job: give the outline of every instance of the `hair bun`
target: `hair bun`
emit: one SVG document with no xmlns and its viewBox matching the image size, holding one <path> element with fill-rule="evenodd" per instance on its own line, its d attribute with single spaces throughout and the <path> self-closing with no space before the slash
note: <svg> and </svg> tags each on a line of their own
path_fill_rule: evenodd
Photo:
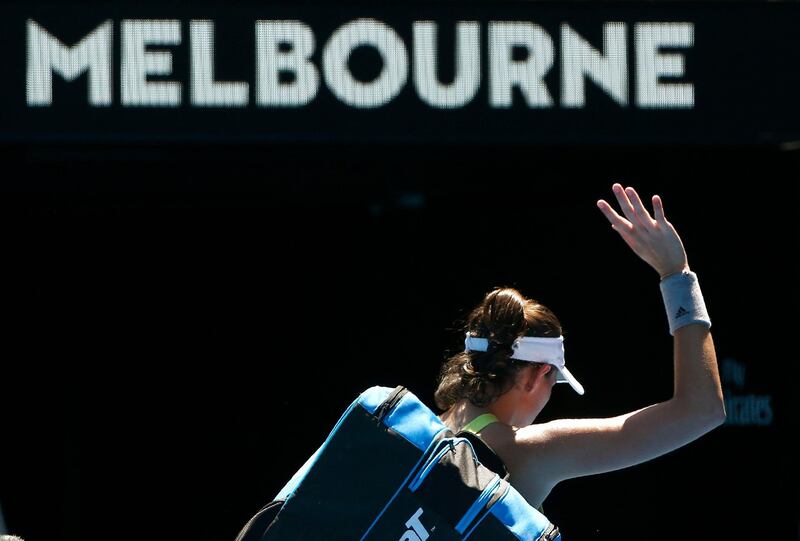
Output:
<svg viewBox="0 0 800 541">
<path fill-rule="evenodd" d="M 489 405 L 513 386 L 517 375 L 524 362 L 511 360 L 514 353 L 513 344 L 516 339 L 523 336 L 558 336 L 563 334 L 559 321 L 549 309 L 532 299 L 526 299 L 514 288 L 497 288 L 486 294 L 481 302 L 473 308 L 466 320 L 464 330 L 474 337 L 486 338 L 488 342 L 488 352 L 461 351 L 447 360 L 440 369 L 439 382 L 434 396 L 437 406 L 443 410 L 450 408 L 460 400 L 465 399 L 476 406 L 483 407 Z"/>
<path fill-rule="evenodd" d="M 490 339 L 488 342 L 487 353 L 491 354 L 502 353 L 506 354 L 510 357 L 514 352 L 512 344 L 507 343 L 504 341 L 500 341 L 496 339 Z"/>
</svg>

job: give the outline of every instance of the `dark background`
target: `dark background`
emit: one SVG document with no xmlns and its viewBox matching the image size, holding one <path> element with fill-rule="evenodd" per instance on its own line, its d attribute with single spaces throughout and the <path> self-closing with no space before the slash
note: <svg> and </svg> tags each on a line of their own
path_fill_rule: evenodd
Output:
<svg viewBox="0 0 800 541">
<path fill-rule="evenodd" d="M 3 197 L 6 336 L 3 367 L 4 439 L 0 498 L 9 528 L 28 539 L 163 538 L 232 539 L 245 520 L 272 497 L 322 441 L 347 405 L 367 386 L 404 384 L 431 406 L 437 370 L 445 352 L 459 350 L 463 338 L 453 324 L 493 285 L 513 285 L 556 310 L 566 329 L 568 364 L 588 390 L 584 398 L 559 385 L 541 419 L 616 415 L 671 396 L 671 345 L 655 273 L 630 252 L 593 204 L 618 180 L 664 198 L 667 214 L 683 236 L 692 267 L 698 272 L 713 321 L 719 359 L 734 358 L 747 365 L 747 392 L 772 396 L 773 422 L 768 426 L 726 426 L 678 451 L 629 470 L 562 483 L 545 503 L 546 513 L 570 539 L 615 538 L 621 527 L 642 538 L 669 537 L 690 527 L 699 536 L 763 535 L 777 539 L 791 539 L 797 528 L 795 452 L 789 437 L 796 427 L 792 357 L 797 296 L 796 153 L 764 148 L 567 148 L 404 146 L 247 147 L 243 148 L 55 149 L 11 149 L 4 153 L 5 163 L 34 172 L 36 181 Z"/>
<path fill-rule="evenodd" d="M 631 253 L 594 205 L 617 180 L 646 196 L 659 193 L 684 242 L 711 314 L 718 359 L 746 366 L 746 382 L 724 381 L 726 396 L 769 396 L 771 423 L 760 427 L 731 422 L 677 451 L 627 470 L 562 483 L 543 504 L 548 518 L 560 527 L 566 540 L 687 537 L 796 539 L 798 527 L 795 371 L 798 288 L 798 182 L 797 103 L 788 85 L 759 97 L 751 109 L 735 109 L 737 95 L 759 87 L 743 70 L 741 86 L 725 85 L 688 116 L 630 113 L 621 143 L 600 93 L 586 93 L 597 108 L 587 110 L 568 139 L 580 140 L 582 121 L 590 136 L 581 144 L 552 144 L 534 124 L 530 142 L 505 142 L 501 133 L 485 130 L 481 140 L 448 144 L 430 135 L 389 142 L 347 124 L 344 137 L 323 143 L 312 130 L 294 141 L 278 141 L 265 133 L 237 133 L 234 121 L 216 137 L 192 142 L 155 130 L 129 138 L 124 125 L 104 135 L 101 125 L 120 116 L 85 115 L 85 79 L 54 88 L 69 108 L 56 110 L 51 132 L 39 113 L 34 132 L 8 128 L 31 112 L 4 110 L 0 207 L 4 319 L 0 368 L 0 503 L 9 531 L 30 541 L 165 538 L 231 541 L 248 518 L 273 497 L 325 438 L 345 408 L 368 386 L 404 384 L 432 408 L 438 368 L 445 357 L 464 346 L 459 320 L 492 287 L 509 284 L 552 308 L 565 326 L 567 365 L 588 390 L 583 398 L 560 385 L 540 418 L 615 416 L 672 396 L 671 342 L 655 272 Z M 788 84 L 793 47 L 783 56 L 761 57 L 756 49 L 731 49 L 713 82 L 731 77 L 725 63 L 737 58 Z M 174 136 L 199 119 L 186 107 L 179 111 L 141 111 L 142 118 L 161 118 Z M 746 122 L 731 132 L 705 124 L 726 110 Z M 648 20 L 642 4 L 631 3 L 631 20 Z M 10 103 L 19 103 L 20 85 L 4 85 Z M 20 75 L 21 54 L 6 73 Z"/>
</svg>

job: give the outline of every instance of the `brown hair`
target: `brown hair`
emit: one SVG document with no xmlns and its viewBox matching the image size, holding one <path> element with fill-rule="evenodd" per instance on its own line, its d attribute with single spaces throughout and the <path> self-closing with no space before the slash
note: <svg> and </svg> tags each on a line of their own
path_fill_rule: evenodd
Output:
<svg viewBox="0 0 800 541">
<path fill-rule="evenodd" d="M 482 302 L 471 311 L 463 329 L 475 337 L 488 338 L 489 346 L 486 352 L 462 351 L 452 356 L 443 363 L 434 397 L 437 406 L 445 411 L 462 399 L 467 399 L 475 406 L 486 407 L 512 387 L 519 371 L 524 365 L 535 364 L 510 358 L 513 353 L 512 344 L 518 338 L 523 336 L 556 337 L 562 334 L 561 324 L 553 313 L 545 306 L 532 299 L 526 299 L 516 288 L 497 288 L 486 294 Z"/>
</svg>

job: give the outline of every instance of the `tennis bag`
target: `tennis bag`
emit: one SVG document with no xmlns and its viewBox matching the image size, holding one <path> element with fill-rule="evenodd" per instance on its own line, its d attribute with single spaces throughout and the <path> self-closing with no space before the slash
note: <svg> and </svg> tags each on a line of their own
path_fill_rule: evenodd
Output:
<svg viewBox="0 0 800 541">
<path fill-rule="evenodd" d="M 545 516 L 530 505 L 507 481 L 508 476 L 501 462 L 477 436 L 464 432 L 453 434 L 428 407 L 403 386 L 392 388 L 376 386 L 366 390 L 348 407 L 322 445 L 294 475 L 273 500 L 246 523 L 236 541 L 450 541 L 454 540 L 489 541 L 560 541 L 559 531 Z M 497 463 L 492 470 L 486 465 L 493 459 Z"/>
</svg>

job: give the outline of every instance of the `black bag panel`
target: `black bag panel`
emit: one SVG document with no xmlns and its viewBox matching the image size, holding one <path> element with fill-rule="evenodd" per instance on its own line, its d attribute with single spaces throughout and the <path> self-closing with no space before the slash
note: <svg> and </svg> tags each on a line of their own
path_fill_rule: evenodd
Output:
<svg viewBox="0 0 800 541">
<path fill-rule="evenodd" d="M 454 527 L 481 494 L 483 490 L 492 480 L 496 474 L 481 466 L 477 460 L 472 447 L 465 442 L 451 447 L 439 461 L 417 491 L 421 500 L 430 508 L 440 514 Z"/>
<path fill-rule="evenodd" d="M 462 437 L 467 438 L 471 442 L 480 462 L 489 469 L 498 474 L 504 480 L 509 480 L 510 475 L 504 463 L 491 447 L 477 435 L 472 432 L 461 431 L 456 434 L 457 437 Z"/>
<path fill-rule="evenodd" d="M 421 451 L 398 434 L 381 423 L 362 407 L 357 406 L 342 422 L 336 434 L 328 443 L 295 491 L 288 499 L 269 529 L 269 541 L 316 541 L 320 539 L 350 541 L 360 538 L 369 526 L 369 522 L 365 523 L 365 517 L 376 517 L 400 487 L 421 457 Z M 391 465 L 387 468 L 387 459 Z"/>
<path fill-rule="evenodd" d="M 375 523 L 364 541 L 377 541 L 420 540 L 430 536 L 437 541 L 461 541 L 461 536 L 456 533 L 448 519 L 437 512 L 435 508 L 422 500 L 419 493 L 404 488 L 397 496 L 385 512 Z M 357 537 L 352 540 L 357 541 L 361 538 Z"/>
</svg>

